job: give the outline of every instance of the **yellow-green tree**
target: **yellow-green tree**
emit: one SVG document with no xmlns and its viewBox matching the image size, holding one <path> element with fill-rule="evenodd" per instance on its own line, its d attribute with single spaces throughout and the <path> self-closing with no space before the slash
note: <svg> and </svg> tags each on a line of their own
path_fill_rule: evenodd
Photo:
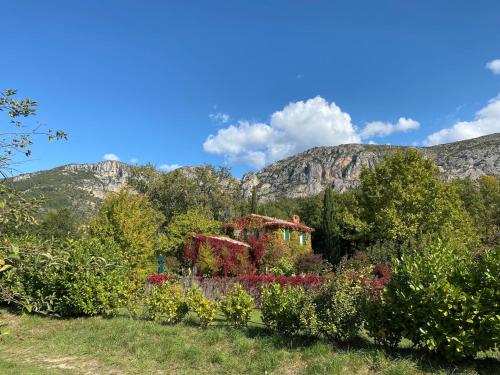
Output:
<svg viewBox="0 0 500 375">
<path fill-rule="evenodd" d="M 362 219 L 367 223 L 367 236 L 369 240 L 378 241 L 390 240 L 399 243 L 418 235 L 435 234 L 443 238 L 453 238 L 457 240 L 471 241 L 476 238 L 470 219 L 455 189 L 441 180 L 439 176 L 439 170 L 433 161 L 425 157 L 417 149 L 410 149 L 404 152 L 398 151 L 387 156 L 384 161 L 372 169 L 365 168 L 362 173 L 359 194 L 359 200 Z"/>
<path fill-rule="evenodd" d="M 116 242 L 119 246 L 122 257 L 126 260 L 129 266 L 131 278 L 138 281 L 144 280 L 150 270 L 148 266 L 154 254 L 154 249 L 157 239 L 158 230 L 164 219 L 162 215 L 153 208 L 146 196 L 125 189 L 117 193 L 108 194 L 98 214 L 92 221 L 90 225 L 90 233 L 95 236 Z"/>
</svg>

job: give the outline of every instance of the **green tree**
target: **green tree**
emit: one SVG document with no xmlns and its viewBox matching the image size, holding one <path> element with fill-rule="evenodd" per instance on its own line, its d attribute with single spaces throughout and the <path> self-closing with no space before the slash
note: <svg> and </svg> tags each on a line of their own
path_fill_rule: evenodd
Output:
<svg viewBox="0 0 500 375">
<path fill-rule="evenodd" d="M 159 251 L 180 258 L 182 254 L 183 245 L 186 239 L 194 233 L 219 234 L 221 229 L 221 222 L 214 220 L 209 211 L 201 209 L 191 209 L 186 212 L 175 216 L 165 229 L 161 236 L 161 241 L 159 247 Z"/>
<path fill-rule="evenodd" d="M 398 151 L 393 154 L 386 156 L 384 162 L 377 164 L 374 169 L 365 168 L 361 175 L 361 182 L 359 192 L 359 200 L 362 218 L 367 226 L 367 239 L 371 242 L 389 240 L 401 243 L 408 239 L 417 235 L 434 233 L 439 235 L 443 238 L 459 238 L 469 242 L 474 240 L 475 236 L 470 223 L 470 219 L 454 189 L 440 179 L 438 169 L 432 160 L 425 157 L 416 149 L 410 149 L 406 151 Z"/>
<path fill-rule="evenodd" d="M 257 188 L 254 186 L 252 190 L 251 199 L 251 213 L 256 214 L 258 213 L 258 209 L 257 194 Z"/>
<path fill-rule="evenodd" d="M 333 192 L 331 188 L 327 188 L 324 193 L 321 226 L 321 230 L 322 242 L 321 246 L 323 255 L 333 264 L 337 264 L 340 260 L 342 256 L 342 253 L 340 237 L 341 231 L 338 206 Z"/>
<path fill-rule="evenodd" d="M 146 196 L 125 189 L 117 193 L 112 193 L 107 196 L 97 216 L 91 221 L 89 229 L 92 235 L 106 240 L 111 240 L 119 245 L 122 258 L 126 260 L 130 268 L 129 273 L 130 278 L 140 282 L 144 280 L 148 272 L 152 272 L 153 268 L 149 267 L 154 254 L 154 248 L 157 241 L 157 236 L 160 226 L 164 219 L 162 214 L 153 208 Z"/>
<path fill-rule="evenodd" d="M 62 240 L 66 238 L 76 236 L 78 229 L 78 223 L 73 213 L 67 208 L 62 208 L 57 210 L 50 210 L 46 213 L 39 226 L 36 226 L 36 231 L 41 237 L 50 239 L 51 238 L 60 239 Z"/>
<path fill-rule="evenodd" d="M 239 181 L 233 178 L 227 168 L 218 168 L 208 165 L 201 167 L 181 168 L 169 173 L 158 172 L 153 166 L 138 167 L 134 169 L 130 184 L 136 190 L 146 195 L 157 209 L 164 214 L 166 226 L 176 215 L 184 213 L 193 208 L 202 208 L 210 211 L 213 217 L 217 220 L 226 221 L 241 214 L 242 207 L 247 204 L 243 200 Z"/>
</svg>

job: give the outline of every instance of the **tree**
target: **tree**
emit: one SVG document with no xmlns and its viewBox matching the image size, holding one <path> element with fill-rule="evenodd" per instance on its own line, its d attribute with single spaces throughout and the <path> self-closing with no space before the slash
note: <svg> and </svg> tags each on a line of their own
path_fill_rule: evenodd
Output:
<svg viewBox="0 0 500 375">
<path fill-rule="evenodd" d="M 209 211 L 201 209 L 190 209 L 185 213 L 176 215 L 165 229 L 165 230 L 161 237 L 161 241 L 159 247 L 160 251 L 179 258 L 182 256 L 182 250 L 185 240 L 194 233 L 219 234 L 221 227 L 221 223 L 213 219 Z"/>
<path fill-rule="evenodd" d="M 150 271 L 149 266 L 153 256 L 159 228 L 164 219 L 162 214 L 153 208 L 146 196 L 124 189 L 117 193 L 112 193 L 107 196 L 97 216 L 91 221 L 89 229 L 92 235 L 106 240 L 111 240 L 119 245 L 122 258 L 126 260 L 130 268 L 129 273 L 130 278 L 136 281 L 142 282 Z"/>
<path fill-rule="evenodd" d="M 0 112 L 6 112 L 9 119 L 10 129 L 0 134 L 0 175 L 5 177 L 13 171 L 13 159 L 19 155 L 30 156 L 34 137 L 42 135 L 47 136 L 49 141 L 56 139 L 67 139 L 67 134 L 60 130 L 53 132 L 50 128 L 44 131 L 40 125 L 29 128 L 20 121 L 20 118 L 27 118 L 36 115 L 37 102 L 28 98 L 22 99 L 16 99 L 17 90 L 8 89 L 0 94 Z M 39 207 L 40 199 L 27 199 L 20 193 L 7 187 L 4 183 L 0 182 L 0 233 L 4 235 L 12 230 L 16 230 L 22 225 L 35 223 L 35 212 Z"/>
<path fill-rule="evenodd" d="M 78 229 L 78 224 L 76 219 L 72 212 L 67 208 L 63 208 L 56 210 L 50 210 L 46 213 L 39 226 L 36 227 L 36 232 L 38 232 L 42 238 L 47 238 L 64 239 L 68 237 L 72 237 L 76 236 Z"/>
<path fill-rule="evenodd" d="M 251 213 L 253 214 L 257 214 L 258 212 L 257 192 L 257 188 L 254 186 L 252 190 L 251 199 Z"/>
<path fill-rule="evenodd" d="M 390 240 L 400 244 L 406 240 L 421 234 L 437 234 L 444 238 L 460 238 L 467 242 L 474 240 L 475 236 L 470 223 L 470 219 L 454 189 L 439 178 L 439 171 L 433 161 L 425 157 L 417 149 L 410 149 L 404 152 L 399 151 L 385 157 L 384 162 L 377 164 L 374 169 L 365 168 L 362 172 L 358 197 L 361 211 L 361 216 L 367 226 L 367 239 L 372 242 L 379 240 Z"/>
<path fill-rule="evenodd" d="M 328 187 L 324 193 L 321 226 L 321 233 L 322 241 L 321 245 L 322 251 L 326 258 L 333 264 L 337 264 L 340 260 L 342 256 L 342 252 L 340 240 L 340 236 L 341 230 L 339 220 L 338 209 L 333 191 Z"/>
<path fill-rule="evenodd" d="M 158 172 L 153 166 L 138 167 L 133 170 L 133 175 L 130 181 L 131 186 L 136 190 L 146 195 L 152 203 L 165 217 L 165 226 L 177 215 L 184 213 L 193 208 L 202 208 L 208 210 L 216 220 L 227 221 L 240 214 L 244 203 L 239 182 L 231 176 L 230 171 L 226 168 L 216 168 L 208 165 L 201 167 L 181 168 L 169 173 Z"/>
</svg>

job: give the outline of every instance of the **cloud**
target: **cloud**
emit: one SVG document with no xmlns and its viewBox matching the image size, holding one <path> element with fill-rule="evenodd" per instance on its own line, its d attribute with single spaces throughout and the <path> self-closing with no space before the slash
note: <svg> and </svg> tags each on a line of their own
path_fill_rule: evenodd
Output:
<svg viewBox="0 0 500 375">
<path fill-rule="evenodd" d="M 493 72 L 493 74 L 500 74 L 500 59 L 494 59 L 496 60 L 489 61 L 486 65 L 487 68 Z"/>
<path fill-rule="evenodd" d="M 131 160 L 130 158 L 130 162 L 133 164 L 137 164 L 139 161 L 140 160 L 136 158 L 132 158 Z"/>
<path fill-rule="evenodd" d="M 234 164 L 245 164 L 257 168 L 261 168 L 268 164 L 313 147 L 322 146 L 332 146 L 350 143 L 360 143 L 363 138 L 361 134 L 353 124 L 350 115 L 342 110 L 336 103 L 327 101 L 319 96 L 303 101 L 291 102 L 282 109 L 273 113 L 270 117 L 269 123 L 241 121 L 218 130 L 216 134 L 209 135 L 203 145 L 204 150 L 210 153 L 224 155 L 228 162 Z M 411 119 L 401 118 L 397 124 L 381 123 L 384 129 L 380 131 L 373 123 L 365 132 L 380 137 L 398 131 L 405 131 L 413 129 L 419 126 L 418 122 Z"/>
<path fill-rule="evenodd" d="M 103 160 L 108 161 L 120 161 L 120 159 L 116 154 L 112 153 L 108 153 L 103 156 Z"/>
<path fill-rule="evenodd" d="M 405 132 L 418 129 L 420 127 L 420 123 L 410 118 L 400 117 L 397 123 L 393 123 L 377 121 L 367 123 L 365 127 L 361 132 L 360 135 L 362 139 L 366 139 L 372 137 L 382 137 L 398 132 Z"/>
<path fill-rule="evenodd" d="M 477 112 L 474 120 L 470 121 L 461 121 L 456 123 L 451 127 L 442 129 L 437 132 L 431 134 L 425 139 L 424 144 L 428 146 L 433 145 L 452 142 L 479 137 L 489 134 L 500 132 L 500 95 L 488 101 L 488 105 Z"/>
<path fill-rule="evenodd" d="M 216 112 L 218 113 L 213 113 L 209 114 L 208 118 L 214 122 L 221 123 L 226 123 L 229 121 L 230 117 L 228 114 L 220 112 Z"/>
<path fill-rule="evenodd" d="M 166 172 L 170 172 L 183 166 L 176 164 L 163 164 L 158 167 L 158 169 L 161 171 Z"/>
</svg>

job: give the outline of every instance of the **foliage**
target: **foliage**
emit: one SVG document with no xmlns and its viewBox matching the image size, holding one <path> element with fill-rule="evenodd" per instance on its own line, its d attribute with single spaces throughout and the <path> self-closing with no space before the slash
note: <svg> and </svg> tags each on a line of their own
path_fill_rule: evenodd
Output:
<svg viewBox="0 0 500 375">
<path fill-rule="evenodd" d="M 133 188 L 146 195 L 151 202 L 165 217 L 165 224 L 168 225 L 175 216 L 186 212 L 194 208 L 207 210 L 216 221 L 227 221 L 241 214 L 243 205 L 242 194 L 239 182 L 232 177 L 228 169 L 222 167 L 217 169 L 210 165 L 201 167 L 181 168 L 169 173 L 158 172 L 153 166 L 139 167 L 135 168 L 130 183 Z"/>
<path fill-rule="evenodd" d="M 129 284 L 125 276 L 126 270 L 120 257 L 116 255 L 118 251 L 114 243 L 101 241 L 94 239 L 84 239 L 62 243 L 43 241 L 29 236 L 15 240 L 9 240 L 1 250 L 2 256 L 12 268 L 0 275 L 0 299 L 25 311 L 45 314 L 65 316 L 111 314 L 124 303 L 129 291 Z"/>
<path fill-rule="evenodd" d="M 26 198 L 25 194 L 12 189 L 0 182 L 0 232 L 2 235 L 15 234 L 24 226 L 36 224 L 36 213 L 41 203 L 40 198 Z"/>
<path fill-rule="evenodd" d="M 197 257 L 196 261 L 196 265 L 198 270 L 198 274 L 203 275 L 216 275 L 220 271 L 221 265 L 215 254 L 212 246 L 208 243 L 202 243 L 199 248 Z"/>
<path fill-rule="evenodd" d="M 62 240 L 68 237 L 76 237 L 78 230 L 78 226 L 77 221 L 73 213 L 67 208 L 63 208 L 56 210 L 49 210 L 45 215 L 39 225 L 34 228 L 36 233 L 43 238 L 48 239 L 53 238 Z"/>
<path fill-rule="evenodd" d="M 498 248 L 475 256 L 468 251 L 456 248 L 442 242 L 437 243 L 419 251 L 405 252 L 395 264 L 394 272 L 388 285 L 381 293 L 379 298 L 369 299 L 367 319 L 367 329 L 374 338 L 388 345 L 395 345 L 401 335 L 411 340 L 415 345 L 437 353 L 451 360 L 463 357 L 475 356 L 478 352 L 493 349 L 500 341 L 500 317 L 497 312 L 500 301 L 500 252 Z"/>
<path fill-rule="evenodd" d="M 282 259 L 278 259 L 275 263 L 270 269 L 271 274 L 275 275 L 276 276 L 289 276 L 293 274 L 295 270 L 294 264 L 290 259 L 284 258 L 280 258 Z"/>
<path fill-rule="evenodd" d="M 310 334 L 315 332 L 317 328 L 316 321 L 317 323 L 315 309 L 310 298 L 308 298 L 303 288 L 298 286 L 285 285 L 284 287 L 277 283 L 263 287 L 262 292 L 262 308 L 261 306 L 262 320 L 267 328 L 280 334 L 287 335 Z"/>
<path fill-rule="evenodd" d="M 325 254 L 333 264 L 337 264 L 340 260 L 342 256 L 342 252 L 340 240 L 340 222 L 339 211 L 331 188 L 326 188 L 324 195 L 321 228 L 323 239 L 323 249 L 326 250 Z"/>
<path fill-rule="evenodd" d="M 193 233 L 216 234 L 220 234 L 221 224 L 219 221 L 213 220 L 209 211 L 195 208 L 183 213 L 177 215 L 173 218 L 165 229 L 163 239 L 159 245 L 160 251 L 178 257 L 182 254 L 183 244 Z"/>
<path fill-rule="evenodd" d="M 250 294 L 247 293 L 240 284 L 235 284 L 232 290 L 221 300 L 221 310 L 225 316 L 228 324 L 235 328 L 239 328 L 246 327 L 250 318 L 250 315 L 254 307 L 254 301 Z"/>
<path fill-rule="evenodd" d="M 365 291 L 363 282 L 367 274 L 369 269 L 359 271 L 348 267 L 339 269 L 331 280 L 323 286 L 314 300 L 316 308 L 319 330 L 319 332 L 331 340 L 340 341 L 348 341 L 353 339 L 357 334 L 362 322 L 361 308 Z"/>
<path fill-rule="evenodd" d="M 472 218 L 474 224 L 480 233 L 482 242 L 487 245 L 492 246 L 499 243 L 500 235 L 500 179 L 496 176 L 482 176 L 475 181 L 468 178 L 464 179 L 456 179 L 452 181 L 453 186 L 456 188 L 465 208 Z"/>
<path fill-rule="evenodd" d="M 12 130 L 5 130 L 0 137 L 0 174 L 6 177 L 6 171 L 11 171 L 12 158 L 20 154 L 27 156 L 31 155 L 32 138 L 39 135 L 46 136 L 49 141 L 63 139 L 67 139 L 67 134 L 59 130 L 55 132 L 51 129 L 42 130 L 40 124 L 27 129 L 26 125 L 21 122 L 18 118 L 26 118 L 36 115 L 37 102 L 29 98 L 21 99 L 16 98 L 17 90 L 8 89 L 0 93 L 0 112 L 5 112 L 7 113 Z"/>
<path fill-rule="evenodd" d="M 160 285 L 152 287 L 145 297 L 146 315 L 149 319 L 163 323 L 172 324 L 180 322 L 188 312 L 188 305 L 184 297 L 182 287 L 175 283 L 164 283 Z"/>
<path fill-rule="evenodd" d="M 203 294 L 199 288 L 195 287 L 188 290 L 187 297 L 189 309 L 196 313 L 198 317 L 202 328 L 207 328 L 208 324 L 214 320 L 217 314 L 219 307 L 217 302 L 209 299 L 203 296 Z"/>
<path fill-rule="evenodd" d="M 147 276 L 149 263 L 154 254 L 155 240 L 160 225 L 163 219 L 162 215 L 155 210 L 144 195 L 134 193 L 125 189 L 117 193 L 113 193 L 107 196 L 98 215 L 91 221 L 89 230 L 92 235 L 107 241 L 114 241 L 118 246 L 118 251 L 121 257 L 128 262 L 129 277 L 138 283 L 142 283 Z"/>
<path fill-rule="evenodd" d="M 332 265 L 323 258 L 321 254 L 307 253 L 297 259 L 295 266 L 297 273 L 302 274 L 311 274 L 318 275 L 328 273 L 332 270 Z"/>
<path fill-rule="evenodd" d="M 359 194 L 359 201 L 361 209 L 361 216 L 367 225 L 367 236 L 370 241 L 381 240 L 391 240 L 399 243 L 418 234 L 436 233 L 446 238 L 456 237 L 466 242 L 474 241 L 474 232 L 470 224 L 470 219 L 454 189 L 440 180 L 438 168 L 433 161 L 425 157 L 415 149 L 410 149 L 404 152 L 400 151 L 386 156 L 384 162 L 377 164 L 373 169 L 365 168 L 362 173 Z"/>
</svg>

